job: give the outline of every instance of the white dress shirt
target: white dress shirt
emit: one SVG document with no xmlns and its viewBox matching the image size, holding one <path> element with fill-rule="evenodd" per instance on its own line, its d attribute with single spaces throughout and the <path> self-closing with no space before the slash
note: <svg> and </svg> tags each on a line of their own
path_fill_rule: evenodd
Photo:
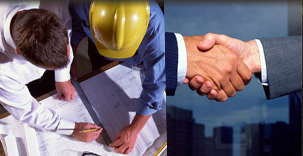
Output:
<svg viewBox="0 0 303 156">
<path fill-rule="evenodd" d="M 182 84 L 183 83 L 186 76 L 187 66 L 187 61 L 186 46 L 183 38 L 181 34 L 175 33 L 176 38 L 178 47 L 178 68 L 177 79 L 178 84 Z M 261 80 L 260 80 L 263 85 L 268 85 L 267 78 L 267 74 L 265 58 L 264 53 L 263 47 L 261 42 L 259 39 L 255 39 L 256 42 L 258 46 L 259 53 L 261 65 Z"/>
<path fill-rule="evenodd" d="M 183 84 L 184 80 L 186 76 L 187 66 L 187 56 L 185 43 L 182 35 L 177 33 L 175 33 L 176 38 L 178 46 L 178 64 L 177 71 L 178 71 L 177 75 L 177 79 L 178 85 Z"/>
<path fill-rule="evenodd" d="M 58 15 L 68 30 L 68 36 L 70 36 L 71 28 L 71 20 L 66 2 L 60 2 L 56 1 L 56 4 L 52 5 L 48 4 L 42 4 L 48 2 L 41 2 L 41 5 L 37 2 L 17 2 L 1 3 L 0 8 L 1 12 L 0 19 L 0 39 L 1 37 L 0 46 L 0 102 L 7 111 L 19 120 L 37 128 L 55 131 L 61 134 L 71 135 L 72 131 L 59 131 L 56 129 L 69 128 L 74 128 L 75 124 L 74 122 L 61 118 L 55 111 L 42 106 L 40 104 L 36 99 L 32 97 L 26 85 L 32 81 L 41 78 L 45 71 L 45 69 L 33 65 L 15 52 L 16 48 L 10 32 L 10 24 L 13 17 L 18 11 L 41 8 L 48 10 Z M 70 51 L 69 62 L 67 66 L 61 69 L 55 70 L 55 80 L 58 82 L 62 82 L 70 80 L 70 76 L 69 72 L 73 57 L 73 52 Z M 72 50 L 71 46 L 70 50 Z"/>
<path fill-rule="evenodd" d="M 267 70 L 266 65 L 264 52 L 262 44 L 260 40 L 259 39 L 255 39 L 256 42 L 258 47 L 260 59 L 261 67 L 261 79 L 259 79 L 262 84 L 263 85 L 268 86 L 267 75 Z"/>
</svg>

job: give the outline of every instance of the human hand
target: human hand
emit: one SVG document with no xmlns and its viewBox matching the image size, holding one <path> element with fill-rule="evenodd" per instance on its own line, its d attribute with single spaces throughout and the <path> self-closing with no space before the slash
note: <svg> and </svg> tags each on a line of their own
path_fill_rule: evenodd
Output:
<svg viewBox="0 0 303 156">
<path fill-rule="evenodd" d="M 100 127 L 94 124 L 90 123 L 76 123 L 75 126 L 75 128 L 72 134 L 70 135 L 80 141 L 87 142 L 93 141 L 93 140 L 97 139 L 101 132 L 102 132 L 103 128 Z M 81 130 L 88 130 L 91 129 L 100 129 L 96 131 L 86 132 L 81 132 Z"/>
<path fill-rule="evenodd" d="M 145 125 L 148 120 L 151 116 L 152 115 L 142 115 L 136 114 L 131 124 L 126 126 L 117 134 L 115 143 L 109 144 L 109 146 L 114 147 L 115 151 L 119 153 L 127 154 L 131 152 L 133 150 L 137 137 L 137 136 L 141 130 Z"/>
<path fill-rule="evenodd" d="M 198 49 L 201 50 L 207 50 L 211 49 L 214 45 L 222 45 L 228 48 L 237 54 L 243 61 L 247 66 L 253 73 L 260 72 L 261 70 L 261 65 L 260 61 L 259 52 L 257 44 L 255 40 L 251 40 L 246 42 L 241 41 L 241 40 L 229 37 L 225 35 L 215 34 L 211 33 L 207 33 L 202 40 L 198 45 Z"/>
<path fill-rule="evenodd" d="M 210 81 L 206 81 L 200 76 L 198 75 L 194 77 L 189 81 L 189 79 L 185 78 L 184 83 L 184 84 L 188 84 L 190 89 L 194 91 L 196 90 L 198 94 L 202 96 L 207 95 L 208 98 L 214 100 L 218 93 L 217 92 L 213 87 L 212 83 Z"/>
<path fill-rule="evenodd" d="M 126 126 L 122 129 L 120 131 L 117 135 L 114 143 L 109 144 L 110 147 L 114 147 L 114 150 L 119 153 L 127 154 L 131 152 L 134 147 L 137 137 L 137 136 L 140 131 L 140 130 L 133 125 L 131 124 Z"/>
<path fill-rule="evenodd" d="M 201 50 L 208 50 L 212 48 L 213 46 L 217 44 L 225 46 L 237 54 L 243 61 L 247 66 L 253 73 L 260 72 L 261 68 L 261 64 L 260 62 L 258 46 L 257 47 L 256 41 L 252 40 L 250 41 L 244 42 L 240 40 L 223 35 L 209 33 L 207 34 L 206 34 L 202 40 L 198 45 L 198 49 Z M 205 90 L 201 89 L 206 87 L 202 87 L 203 83 L 202 82 L 197 84 L 196 79 L 192 79 L 191 81 L 187 80 L 185 81 L 189 81 L 189 85 L 195 90 L 199 91 L 199 95 L 203 95 L 207 94 L 207 96 L 212 98 L 216 96 L 217 92 L 213 89 L 210 91 L 203 89 Z"/>
<path fill-rule="evenodd" d="M 226 101 L 227 97 L 231 97 L 235 95 L 236 91 L 242 90 L 245 84 L 249 82 L 252 75 L 250 71 L 245 65 L 238 57 L 237 55 L 225 47 L 216 45 L 212 47 L 209 51 L 205 52 L 200 52 L 197 48 L 198 43 L 204 38 L 201 36 L 196 36 L 188 37 L 184 36 L 184 40 L 186 44 L 187 53 L 188 67 L 186 78 L 191 79 L 197 75 L 201 75 L 206 81 L 210 81 L 214 85 L 214 89 L 217 90 L 217 94 L 215 98 L 218 101 Z"/>
<path fill-rule="evenodd" d="M 70 80 L 63 82 L 57 82 L 55 83 L 57 94 L 56 99 L 58 100 L 63 98 L 66 102 L 67 101 L 74 99 L 75 95 L 75 90 L 73 85 L 72 85 Z"/>
</svg>

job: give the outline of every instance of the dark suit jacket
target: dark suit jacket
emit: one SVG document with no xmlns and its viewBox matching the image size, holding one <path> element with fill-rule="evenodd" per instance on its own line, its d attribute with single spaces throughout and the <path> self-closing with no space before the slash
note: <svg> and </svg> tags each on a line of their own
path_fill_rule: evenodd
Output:
<svg viewBox="0 0 303 156">
<path fill-rule="evenodd" d="M 165 55 L 166 73 L 166 95 L 168 95 L 173 96 L 175 92 L 177 85 L 177 76 L 178 58 L 178 50 L 177 41 L 175 36 L 174 33 L 168 32 L 166 32 L 165 35 Z"/>
<path fill-rule="evenodd" d="M 278 97 L 283 95 L 302 90 L 302 36 L 289 36 L 291 37 L 274 38 L 264 39 L 260 39 L 262 43 L 264 51 L 266 63 L 267 71 L 267 78 L 269 86 L 264 86 L 265 93 L 267 98 L 270 99 Z M 175 90 L 177 85 L 177 77 L 178 55 L 178 50 L 176 38 L 173 33 L 166 33 L 165 35 L 166 49 L 165 47 L 166 59 L 166 77 L 167 83 L 166 87 L 167 91 L 167 95 L 174 95 Z"/>
<path fill-rule="evenodd" d="M 275 38 L 264 39 L 260 39 L 263 46 L 265 58 L 266 63 L 267 73 L 268 86 L 264 86 L 266 97 L 269 99 L 275 98 L 283 95 L 302 90 L 302 36 L 291 36 L 287 37 Z"/>
</svg>

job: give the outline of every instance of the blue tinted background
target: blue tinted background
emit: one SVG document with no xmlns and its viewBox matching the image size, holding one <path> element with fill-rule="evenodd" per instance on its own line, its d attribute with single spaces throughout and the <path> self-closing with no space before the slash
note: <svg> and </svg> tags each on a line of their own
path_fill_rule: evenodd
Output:
<svg viewBox="0 0 303 156">
<path fill-rule="evenodd" d="M 196 2 L 165 2 L 165 23 L 166 31 L 180 33 L 187 36 L 198 35 L 203 35 L 209 32 L 223 34 L 246 41 L 257 38 L 278 37 L 283 37 L 288 35 L 287 2 Z M 205 136 L 209 137 L 213 135 L 213 131 L 215 127 L 221 127 L 225 126 L 232 127 L 232 155 L 237 156 L 241 155 L 240 140 L 241 128 L 243 125 L 259 123 L 269 124 L 273 124 L 279 121 L 289 124 L 289 102 L 287 96 L 282 97 L 271 100 L 267 100 L 262 86 L 255 77 L 253 78 L 243 91 L 237 93 L 235 97 L 229 98 L 226 102 L 222 103 L 208 100 L 206 97 L 202 97 L 191 91 L 187 85 L 178 86 L 174 97 L 167 96 L 168 113 L 174 118 L 179 115 L 170 113 L 171 106 L 175 106 L 184 110 L 190 110 L 195 123 L 199 123 L 205 125 Z"/>
</svg>

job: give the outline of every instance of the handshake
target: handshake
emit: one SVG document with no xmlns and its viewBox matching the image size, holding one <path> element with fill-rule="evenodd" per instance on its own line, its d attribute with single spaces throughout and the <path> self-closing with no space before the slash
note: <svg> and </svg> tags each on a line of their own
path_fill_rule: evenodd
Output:
<svg viewBox="0 0 303 156">
<path fill-rule="evenodd" d="M 258 46 L 255 40 L 253 40 L 246 42 L 223 35 L 209 33 L 204 36 L 183 36 L 187 53 L 187 66 L 186 77 L 183 83 L 188 83 L 190 88 L 197 91 L 198 95 L 206 95 L 209 99 L 221 102 L 226 101 L 228 97 L 234 97 L 237 91 L 241 91 L 250 81 L 252 73 L 261 72 L 261 66 Z"/>
</svg>

